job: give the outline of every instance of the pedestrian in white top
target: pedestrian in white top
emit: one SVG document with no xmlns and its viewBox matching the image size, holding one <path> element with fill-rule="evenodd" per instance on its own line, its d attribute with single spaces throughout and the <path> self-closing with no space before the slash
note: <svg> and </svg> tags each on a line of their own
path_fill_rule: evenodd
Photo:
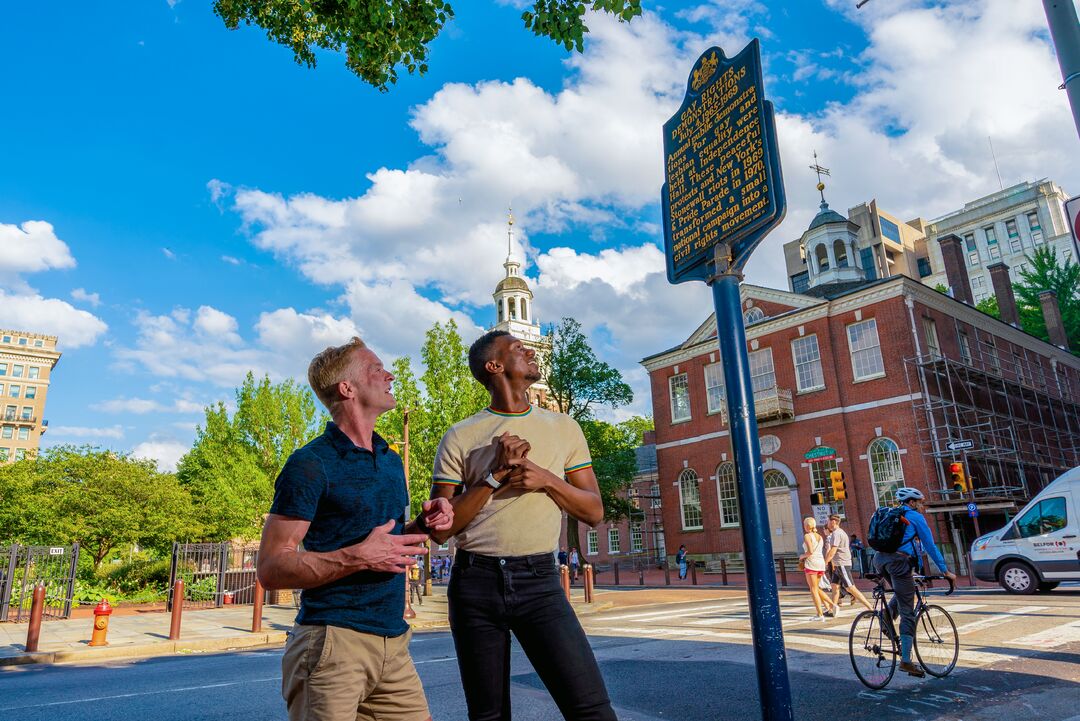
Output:
<svg viewBox="0 0 1080 721">
<path fill-rule="evenodd" d="M 869 610 L 873 610 L 872 606 L 861 592 L 855 585 L 852 573 L 852 558 L 849 536 L 841 527 L 841 519 L 839 515 L 833 513 L 830 517 L 826 527 L 828 534 L 825 539 L 824 549 L 826 565 L 831 566 L 833 572 L 832 577 L 833 588 L 832 599 L 833 603 L 838 605 L 841 588 L 849 593 L 853 599 L 851 603 L 857 600 Z"/>
<path fill-rule="evenodd" d="M 820 588 L 819 584 L 826 570 L 826 564 L 822 553 L 823 541 L 820 535 L 816 531 L 816 520 L 812 517 L 807 517 L 803 519 L 804 537 L 803 548 L 805 552 L 798 557 L 802 563 L 806 580 L 816 611 L 815 621 L 824 621 L 823 609 L 827 610 L 831 607 L 834 614 L 838 615 L 839 607 L 828 598 Z"/>
</svg>

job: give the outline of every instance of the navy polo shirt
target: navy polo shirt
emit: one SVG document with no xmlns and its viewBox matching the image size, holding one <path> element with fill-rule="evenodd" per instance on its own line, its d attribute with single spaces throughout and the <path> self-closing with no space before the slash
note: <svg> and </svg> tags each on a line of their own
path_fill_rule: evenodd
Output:
<svg viewBox="0 0 1080 721">
<path fill-rule="evenodd" d="M 277 479 L 271 513 L 310 521 L 310 526 L 303 540 L 304 550 L 316 552 L 329 552 L 363 541 L 375 527 L 395 519 L 394 534 L 401 534 L 404 525 L 407 496 L 403 465 L 400 458 L 377 433 L 373 434 L 373 450 L 359 448 L 332 422 L 328 422 L 324 433 L 291 455 Z M 303 590 L 297 622 L 306 625 L 333 625 L 387 637 L 399 636 L 409 629 L 404 620 L 404 584 L 399 573 L 360 571 L 324 585 Z"/>
</svg>

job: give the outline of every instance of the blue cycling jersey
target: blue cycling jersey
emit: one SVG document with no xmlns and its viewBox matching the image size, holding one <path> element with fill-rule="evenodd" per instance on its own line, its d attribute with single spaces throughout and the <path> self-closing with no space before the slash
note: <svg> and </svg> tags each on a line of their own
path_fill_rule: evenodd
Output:
<svg viewBox="0 0 1080 721">
<path fill-rule="evenodd" d="M 939 568 L 943 572 L 948 571 L 945 561 L 936 545 L 931 531 L 923 515 L 910 508 L 905 512 L 905 517 L 909 524 L 906 529 L 898 551 L 909 553 L 921 561 L 921 556 L 914 540 L 917 538 L 924 550 Z"/>
</svg>

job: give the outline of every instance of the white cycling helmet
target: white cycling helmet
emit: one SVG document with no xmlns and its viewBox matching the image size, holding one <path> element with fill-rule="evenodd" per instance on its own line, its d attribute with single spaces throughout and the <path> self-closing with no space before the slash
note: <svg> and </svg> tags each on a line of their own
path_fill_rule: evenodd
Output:
<svg viewBox="0 0 1080 721">
<path fill-rule="evenodd" d="M 903 487 L 896 492 L 895 497 L 901 503 L 906 503 L 912 500 L 921 500 L 925 497 L 918 489 L 910 487 Z"/>
</svg>

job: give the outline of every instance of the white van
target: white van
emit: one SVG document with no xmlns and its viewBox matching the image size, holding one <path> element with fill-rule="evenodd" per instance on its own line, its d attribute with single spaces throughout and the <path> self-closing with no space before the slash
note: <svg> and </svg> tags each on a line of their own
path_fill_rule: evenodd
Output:
<svg viewBox="0 0 1080 721">
<path fill-rule="evenodd" d="M 1080 580 L 1080 470 L 1077 466 L 1052 482 L 1034 498 L 1003 528 L 976 539 L 970 551 L 975 578 L 986 581 L 997 581 L 1006 591 L 1016 594 L 1026 594 L 1049 591 L 1065 580 Z"/>
</svg>

